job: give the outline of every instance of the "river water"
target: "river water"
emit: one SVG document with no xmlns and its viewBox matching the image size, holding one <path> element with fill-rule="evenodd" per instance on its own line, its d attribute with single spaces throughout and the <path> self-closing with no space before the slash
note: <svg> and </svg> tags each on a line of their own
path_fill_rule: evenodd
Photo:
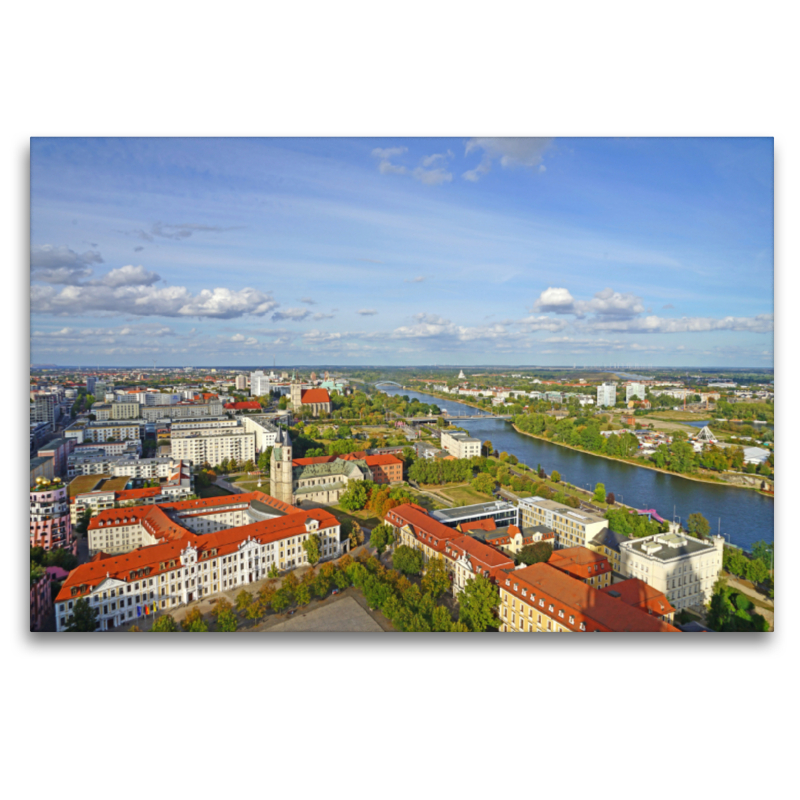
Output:
<svg viewBox="0 0 800 800">
<path fill-rule="evenodd" d="M 481 419 L 487 413 L 453 400 L 443 400 L 428 394 L 392 386 L 379 386 L 380 390 L 391 395 L 407 395 L 448 410 L 452 414 L 474 416 L 469 420 L 459 420 L 455 424 L 465 428 L 477 438 L 490 440 L 497 451 L 505 451 L 516 456 L 523 463 L 535 469 L 539 463 L 549 473 L 555 469 L 572 485 L 593 490 L 597 482 L 604 483 L 607 492 L 613 492 L 619 501 L 640 509 L 655 508 L 662 517 L 680 519 L 684 524 L 690 513 L 700 512 L 709 520 L 713 534 L 719 530 L 733 544 L 748 550 L 757 540 L 774 541 L 774 500 L 754 491 L 698 482 L 573 450 L 516 432 L 510 423 L 503 420 Z"/>
</svg>

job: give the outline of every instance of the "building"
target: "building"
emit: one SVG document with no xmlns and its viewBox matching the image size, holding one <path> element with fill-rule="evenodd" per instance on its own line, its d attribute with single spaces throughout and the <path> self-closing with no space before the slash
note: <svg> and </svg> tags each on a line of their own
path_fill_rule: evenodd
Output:
<svg viewBox="0 0 800 800">
<path fill-rule="evenodd" d="M 259 370 L 250 374 L 250 392 L 251 396 L 261 396 L 271 394 L 271 386 L 269 377 Z M 236 388 L 239 389 L 239 378 L 244 376 L 238 376 L 237 381 Z"/>
<path fill-rule="evenodd" d="M 481 455 L 481 440 L 470 436 L 466 433 L 460 431 L 456 431 L 451 433 L 443 430 L 441 434 L 441 447 L 457 459 L 466 459 Z"/>
<path fill-rule="evenodd" d="M 257 401 L 241 401 L 237 402 L 225 403 L 223 408 L 227 411 L 242 412 L 261 411 L 261 404 Z"/>
<path fill-rule="evenodd" d="M 187 469 L 191 467 L 191 462 L 177 460 L 170 457 L 142 458 L 134 454 L 115 456 L 108 456 L 100 450 L 82 450 L 74 452 L 68 457 L 67 468 L 68 478 L 74 478 L 82 475 L 93 476 L 104 475 L 148 479 L 170 479 L 183 468 Z"/>
<path fill-rule="evenodd" d="M 274 446 L 278 437 L 278 430 L 268 417 L 261 415 L 252 415 L 246 414 L 241 416 L 241 422 L 246 432 L 250 433 L 254 436 L 256 453 L 261 453 L 269 448 Z"/>
<path fill-rule="evenodd" d="M 715 583 L 721 570 L 724 539 L 718 536 L 712 537 L 711 541 L 701 540 L 679 532 L 677 525 L 672 524 L 670 533 L 635 539 L 620 543 L 621 571 L 626 578 L 638 578 L 663 594 L 676 609 L 703 606 L 710 601 Z"/>
<path fill-rule="evenodd" d="M 478 576 L 484 577 L 497 583 L 497 577 L 504 569 L 514 569 L 514 561 L 494 548 L 467 534 L 453 539 L 445 541 L 443 554 L 451 579 L 451 591 L 456 598 L 465 587 L 468 582 Z"/>
<path fill-rule="evenodd" d="M 626 394 L 625 396 L 626 402 L 634 399 L 638 399 L 643 401 L 646 400 L 646 386 L 642 383 L 631 382 L 631 383 L 626 384 Z"/>
<path fill-rule="evenodd" d="M 321 508 L 303 512 L 293 508 L 283 515 L 199 536 L 186 528 L 160 543 L 115 556 L 99 551 L 91 562 L 81 565 L 71 572 L 56 598 L 56 629 L 63 632 L 77 600 L 84 599 L 98 612 L 98 630 L 108 630 L 129 624 L 145 613 L 165 612 L 198 599 L 253 583 L 266 577 L 271 567 L 281 570 L 309 564 L 302 543 L 312 536 L 318 536 L 323 559 L 339 557 L 349 549 L 348 539 L 342 539 L 340 523 L 333 515 Z M 159 507 L 150 507 L 147 512 L 154 517 Z"/>
<path fill-rule="evenodd" d="M 256 457 L 255 446 L 255 435 L 246 431 L 242 425 L 234 429 L 210 430 L 177 430 L 173 427 L 171 434 L 171 457 L 177 460 L 189 460 L 196 464 L 208 463 L 212 465 L 218 465 L 224 460 L 234 459 L 238 462 L 254 461 Z"/>
<path fill-rule="evenodd" d="M 30 485 L 31 489 L 36 483 L 39 478 L 46 482 L 50 482 L 55 477 L 53 467 L 53 459 L 50 457 L 40 457 L 30 458 Z"/>
<path fill-rule="evenodd" d="M 73 553 L 77 553 L 77 541 L 73 538 L 67 491 L 67 487 L 58 477 L 49 482 L 40 477 L 29 493 L 30 507 L 30 547 L 43 547 L 47 551 L 55 549 L 65 549 Z"/>
<path fill-rule="evenodd" d="M 497 527 L 493 519 L 483 519 L 458 525 L 458 529 L 471 537 L 484 542 L 490 546 L 503 552 L 510 556 L 515 556 L 526 546 L 541 542 L 545 542 L 553 546 L 554 540 L 554 533 L 542 526 L 521 529 L 516 525 Z"/>
<path fill-rule="evenodd" d="M 144 420 L 150 422 L 171 419 L 188 419 L 214 417 L 219 417 L 224 413 L 223 404 L 219 399 L 210 398 L 205 402 L 184 401 L 166 406 L 154 406 L 141 409 L 141 415 Z"/>
<path fill-rule="evenodd" d="M 616 385 L 612 383 L 607 384 L 603 383 L 597 387 L 597 396 L 596 405 L 599 407 L 613 407 L 616 403 Z"/>
<path fill-rule="evenodd" d="M 771 454 L 770 451 L 763 448 L 755 447 L 743 447 L 745 465 L 746 464 L 753 464 L 760 465 L 766 463 Z"/>
<path fill-rule="evenodd" d="M 465 529 L 465 523 L 470 523 L 481 520 L 492 520 L 496 528 L 511 525 L 519 525 L 520 521 L 518 506 L 506 501 L 499 500 L 490 502 L 433 511 L 430 513 L 436 520 L 449 527 Z"/>
<path fill-rule="evenodd" d="M 322 413 L 330 414 L 332 411 L 332 403 L 327 389 L 319 388 L 304 388 L 300 383 L 292 382 L 290 389 L 290 399 L 293 415 L 298 416 L 306 410 L 314 417 L 318 417 Z"/>
<path fill-rule="evenodd" d="M 114 402 L 110 404 L 111 408 L 111 420 L 136 419 L 140 417 L 140 403 L 134 401 L 126 400 L 124 401 Z"/>
<path fill-rule="evenodd" d="M 144 423 L 140 421 L 103 421 L 87 422 L 83 420 L 78 420 L 64 430 L 64 438 L 74 438 L 78 444 L 97 442 L 138 440 L 143 438 L 144 430 Z"/>
<path fill-rule="evenodd" d="M 89 553 L 92 556 L 100 552 L 113 555 L 129 552 L 139 547 L 150 546 L 183 537 L 187 530 L 195 534 L 202 535 L 278 517 L 299 510 L 257 491 L 202 499 L 171 501 L 102 510 L 91 519 L 87 530 Z"/>
<path fill-rule="evenodd" d="M 538 563 L 527 567 L 506 572 L 500 583 L 500 632 L 678 632 L 677 628 L 638 608 L 595 588 L 583 581 L 577 579 L 547 563 Z"/>
<path fill-rule="evenodd" d="M 608 521 L 600 515 L 572 508 L 537 496 L 538 497 L 520 498 L 519 505 L 522 526 L 526 527 L 543 526 L 555 533 L 555 547 L 560 548 L 579 546 L 588 547 L 590 541 L 608 526 Z"/>
<path fill-rule="evenodd" d="M 406 503 L 389 510 L 386 515 L 384 522 L 395 529 L 395 538 L 400 544 L 409 546 L 421 553 L 425 562 L 434 557 L 445 555 L 446 543 L 452 540 L 461 538 L 462 534 L 457 530 L 446 526 L 428 514 L 424 508 L 412 503 Z"/>
<path fill-rule="evenodd" d="M 634 606 L 667 622 L 672 624 L 675 610 L 664 594 L 640 579 L 632 578 L 606 587 L 600 590 L 611 596 L 618 598 L 630 605 Z"/>
<path fill-rule="evenodd" d="M 87 394 L 91 395 L 95 395 L 95 389 L 98 378 L 94 376 L 87 376 L 86 381 L 86 386 Z"/>
<path fill-rule="evenodd" d="M 594 588 L 601 589 L 607 586 L 611 583 L 612 568 L 608 558 L 585 547 L 578 546 L 554 551 L 548 561 L 550 565 L 576 579 L 581 580 Z"/>
<path fill-rule="evenodd" d="M 57 399 L 54 394 L 42 392 L 30 392 L 30 423 L 33 424 L 44 422 L 54 428 L 57 418 Z"/>
<path fill-rule="evenodd" d="M 30 631 L 40 631 L 53 609 L 53 605 L 51 593 L 51 581 L 46 569 L 40 568 L 40 572 L 31 572 L 30 587 Z"/>
<path fill-rule="evenodd" d="M 372 481 L 382 485 L 391 485 L 403 482 L 403 460 L 390 454 L 380 454 L 368 455 L 364 450 L 352 453 L 343 455 L 338 457 L 343 460 L 362 461 L 367 465 L 372 475 Z M 329 457 L 335 460 L 337 457 Z"/>
<path fill-rule="evenodd" d="M 75 447 L 75 440 L 61 438 L 52 440 L 45 445 L 39 448 L 37 455 L 40 457 L 48 457 L 53 459 L 53 469 L 54 477 L 64 477 L 67 470 L 67 461 L 68 457 Z"/>
<path fill-rule="evenodd" d="M 236 376 L 235 383 L 235 389 L 238 391 L 242 391 L 247 390 L 248 386 L 248 377 L 244 374 L 240 374 Z"/>
<path fill-rule="evenodd" d="M 585 545 L 588 549 L 605 556 L 609 561 L 613 572 L 617 577 L 622 578 L 620 547 L 621 543 L 632 541 L 631 538 L 615 532 L 607 527 L 602 529 L 591 539 Z"/>
</svg>

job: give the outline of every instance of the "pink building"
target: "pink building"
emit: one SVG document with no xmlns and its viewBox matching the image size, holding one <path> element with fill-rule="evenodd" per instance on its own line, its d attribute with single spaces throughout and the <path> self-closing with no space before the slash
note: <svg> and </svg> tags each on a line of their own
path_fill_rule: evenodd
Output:
<svg viewBox="0 0 800 800">
<path fill-rule="evenodd" d="M 42 547 L 47 551 L 61 547 L 77 555 L 77 542 L 73 536 L 70 516 L 67 488 L 58 478 L 49 483 L 43 479 L 39 479 L 30 493 L 30 547 Z"/>
</svg>

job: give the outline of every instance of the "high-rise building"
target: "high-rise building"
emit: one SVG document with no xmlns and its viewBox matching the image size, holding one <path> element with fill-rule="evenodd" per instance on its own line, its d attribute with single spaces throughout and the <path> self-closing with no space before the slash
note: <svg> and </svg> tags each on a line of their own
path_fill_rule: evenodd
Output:
<svg viewBox="0 0 800 800">
<path fill-rule="evenodd" d="M 599 408 L 603 406 L 610 407 L 616 405 L 616 385 L 612 383 L 607 384 L 603 383 L 597 387 L 597 398 L 596 403 Z"/>
<path fill-rule="evenodd" d="M 251 396 L 261 396 L 269 394 L 271 390 L 269 378 L 261 370 L 251 373 L 250 378 L 250 392 Z"/>
<path fill-rule="evenodd" d="M 640 400 L 646 400 L 646 388 L 644 384 L 634 382 L 626 385 L 626 402 L 636 398 Z"/>
<path fill-rule="evenodd" d="M 238 390 L 246 390 L 248 386 L 248 380 L 246 375 L 242 374 L 236 376 L 235 383 L 235 388 Z"/>
</svg>

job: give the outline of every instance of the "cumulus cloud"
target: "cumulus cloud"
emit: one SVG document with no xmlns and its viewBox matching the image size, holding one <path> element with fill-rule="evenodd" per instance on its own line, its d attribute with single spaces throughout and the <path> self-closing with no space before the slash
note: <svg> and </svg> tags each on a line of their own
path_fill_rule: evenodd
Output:
<svg viewBox="0 0 800 800">
<path fill-rule="evenodd" d="M 100 283 L 110 287 L 133 286 L 149 286 L 161 280 L 160 276 L 153 272 L 149 272 L 141 266 L 126 265 L 120 268 L 113 269 L 102 278 Z"/>
<path fill-rule="evenodd" d="M 582 311 L 594 313 L 604 316 L 630 317 L 643 313 L 645 309 L 640 298 L 632 294 L 622 294 L 607 288 L 595 294 L 592 300 L 579 306 Z"/>
<path fill-rule="evenodd" d="M 534 311 L 546 313 L 567 314 L 578 314 L 575 301 L 571 294 L 566 288 L 554 287 L 549 287 L 542 292 L 534 304 Z"/>
<path fill-rule="evenodd" d="M 32 247 L 30 264 L 32 279 L 50 283 L 68 285 L 77 283 L 93 274 L 92 265 L 104 263 L 100 253 L 95 250 L 90 250 L 83 253 L 78 253 L 65 246 L 42 245 Z"/>
<path fill-rule="evenodd" d="M 285 320 L 294 321 L 302 321 L 311 315 L 311 311 L 307 309 L 293 308 L 289 308 L 282 311 L 275 312 L 272 316 L 272 321 L 281 321 Z"/>
<path fill-rule="evenodd" d="M 257 338 L 253 337 L 247 337 L 240 333 L 232 336 L 225 341 L 232 343 L 242 344 L 244 346 L 252 346 L 258 344 Z"/>
<path fill-rule="evenodd" d="M 444 163 L 455 155 L 449 149 L 443 154 L 433 154 L 422 159 L 422 167 L 429 168 L 440 162 Z"/>
<path fill-rule="evenodd" d="M 373 309 L 361 309 L 356 312 L 360 315 L 365 316 L 372 316 L 378 314 L 377 310 Z"/>
<path fill-rule="evenodd" d="M 563 330 L 567 324 L 565 321 L 545 316 L 535 317 L 537 316 L 531 316 L 521 320 L 517 323 L 528 333 L 543 330 L 553 332 Z"/>
<path fill-rule="evenodd" d="M 338 341 L 342 339 L 343 334 L 339 332 L 324 333 L 318 330 L 314 329 L 303 334 L 303 340 L 306 342 L 316 344 Z"/>
<path fill-rule="evenodd" d="M 439 184 L 452 181 L 452 174 L 443 168 L 425 169 L 422 167 L 418 167 L 413 170 L 412 174 L 415 179 L 427 185 L 439 185 Z"/>
<path fill-rule="evenodd" d="M 405 174 L 407 171 L 405 167 L 393 164 L 387 160 L 379 162 L 379 170 L 381 174 Z"/>
<path fill-rule="evenodd" d="M 67 315 L 78 315 L 90 312 L 123 313 L 138 316 L 160 316 L 173 317 L 196 316 L 202 318 L 230 319 L 247 315 L 262 316 L 274 310 L 278 304 L 271 295 L 252 288 L 237 290 L 222 288 L 203 290 L 196 294 L 184 287 L 176 286 L 158 288 L 148 285 L 128 285 L 110 286 L 100 283 L 67 287 L 58 292 L 53 286 L 31 285 L 31 311 L 35 313 L 47 313 Z"/>
<path fill-rule="evenodd" d="M 327 319 L 331 319 L 335 318 L 335 314 L 328 314 L 319 312 L 312 315 L 312 320 L 319 321 Z"/>
<path fill-rule="evenodd" d="M 494 160 L 499 159 L 500 163 L 503 168 L 519 166 L 532 168 L 540 166 L 544 154 L 554 141 L 552 137 L 477 137 L 469 140 L 466 145 L 465 155 L 475 152 L 482 152 L 482 159 L 477 167 L 464 173 L 462 177 L 473 182 L 479 180 L 481 176 L 488 173 Z"/>
</svg>

